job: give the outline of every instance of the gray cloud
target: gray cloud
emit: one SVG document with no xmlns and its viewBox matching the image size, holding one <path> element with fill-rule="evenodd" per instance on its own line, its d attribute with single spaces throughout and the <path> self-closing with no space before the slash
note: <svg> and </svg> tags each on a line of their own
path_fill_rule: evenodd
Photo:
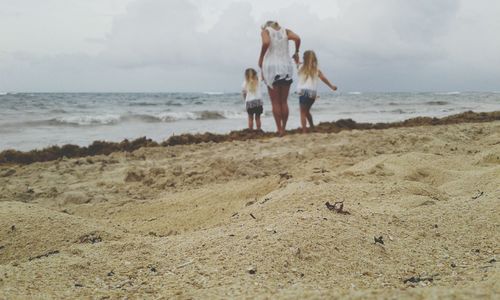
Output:
<svg viewBox="0 0 500 300">
<path fill-rule="evenodd" d="M 203 17 L 195 2 L 176 0 L 161 1 L 149 0 L 134 0 L 124 13 L 114 17 L 110 31 L 97 42 L 100 51 L 96 53 L 77 52 L 51 55 L 37 53 L 35 49 L 30 51 L 0 52 L 0 90 L 81 91 L 197 91 L 214 90 L 237 91 L 245 67 L 256 65 L 260 47 L 259 25 L 267 19 L 277 19 L 285 26 L 300 34 L 303 40 L 303 49 L 315 49 L 323 71 L 346 90 L 467 90 L 500 89 L 493 79 L 500 76 L 500 63 L 497 54 L 500 44 L 496 34 L 500 27 L 495 13 L 500 7 L 495 1 L 447 0 L 400 1 L 396 0 L 369 1 L 365 0 L 335 1 L 338 12 L 335 17 L 320 18 L 309 5 L 292 3 L 276 12 L 267 12 L 255 19 L 252 15 L 252 4 L 242 1 L 234 2 L 224 7 L 213 26 L 202 31 Z"/>
</svg>

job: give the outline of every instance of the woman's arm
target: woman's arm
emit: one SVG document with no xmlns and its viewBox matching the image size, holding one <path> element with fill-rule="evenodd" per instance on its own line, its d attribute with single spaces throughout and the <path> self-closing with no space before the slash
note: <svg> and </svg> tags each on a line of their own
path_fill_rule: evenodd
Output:
<svg viewBox="0 0 500 300">
<path fill-rule="evenodd" d="M 268 31 L 264 29 L 261 33 L 262 40 L 262 44 L 261 51 L 258 63 L 258 65 L 261 69 L 262 68 L 263 62 L 264 57 L 269 47 L 270 43 L 270 36 Z"/>
<path fill-rule="evenodd" d="M 337 89 L 337 86 L 334 85 L 330 83 L 330 82 L 323 74 L 320 70 L 318 70 L 319 74 L 318 74 L 320 79 L 329 87 L 334 91 L 338 90 Z"/>
<path fill-rule="evenodd" d="M 301 40 L 299 36 L 291 30 L 287 29 L 286 31 L 288 39 L 294 41 L 295 45 L 295 52 L 293 56 L 292 55 L 297 65 L 299 62 L 299 53 L 301 42 Z"/>
</svg>

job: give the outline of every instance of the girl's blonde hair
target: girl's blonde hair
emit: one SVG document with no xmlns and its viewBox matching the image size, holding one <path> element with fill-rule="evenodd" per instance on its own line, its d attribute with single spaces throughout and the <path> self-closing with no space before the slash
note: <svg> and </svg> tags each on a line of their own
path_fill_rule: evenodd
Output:
<svg viewBox="0 0 500 300">
<path fill-rule="evenodd" d="M 249 92 L 254 93 L 257 89 L 259 82 L 259 81 L 256 70 L 252 68 L 249 68 L 245 70 L 245 74 L 246 88 Z"/>
<path fill-rule="evenodd" d="M 310 77 L 313 78 L 317 76 L 318 72 L 318 61 L 315 52 L 311 50 L 309 50 L 304 52 L 303 57 L 303 63 L 298 72 L 300 76 L 304 76 L 305 81 L 306 80 Z"/>
<path fill-rule="evenodd" d="M 278 30 L 280 29 L 280 24 L 279 26 L 278 22 L 274 21 L 268 21 L 262 25 L 261 28 L 263 30 L 264 30 L 268 27 L 272 27 L 273 29 Z"/>
</svg>

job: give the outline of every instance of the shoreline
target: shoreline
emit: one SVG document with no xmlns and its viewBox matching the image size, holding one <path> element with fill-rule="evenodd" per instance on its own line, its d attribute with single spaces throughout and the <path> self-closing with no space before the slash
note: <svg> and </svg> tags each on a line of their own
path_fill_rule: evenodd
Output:
<svg viewBox="0 0 500 300">
<path fill-rule="evenodd" d="M 0 152 L 0 165 L 17 164 L 24 165 L 39 162 L 45 162 L 57 160 L 64 158 L 75 158 L 102 155 L 108 155 L 115 152 L 131 152 L 144 147 L 164 147 L 205 143 L 211 142 L 218 143 L 233 141 L 242 141 L 275 137 L 275 132 L 252 131 L 245 129 L 230 132 L 226 134 L 203 133 L 174 135 L 161 143 L 145 137 L 141 137 L 131 141 L 126 139 L 120 142 L 95 141 L 88 146 L 80 146 L 69 144 L 60 146 L 56 145 L 44 148 L 40 150 L 36 149 L 29 151 L 21 151 L 10 149 Z M 382 123 L 358 123 L 350 119 L 343 119 L 336 121 L 319 123 L 310 133 L 337 133 L 344 130 L 363 130 L 426 126 L 447 125 L 452 124 L 490 122 L 500 120 L 500 111 L 486 112 L 478 112 L 469 111 L 440 118 L 430 117 L 417 117 L 398 122 Z M 294 134 L 301 133 L 301 128 L 287 130 L 287 134 Z"/>
</svg>

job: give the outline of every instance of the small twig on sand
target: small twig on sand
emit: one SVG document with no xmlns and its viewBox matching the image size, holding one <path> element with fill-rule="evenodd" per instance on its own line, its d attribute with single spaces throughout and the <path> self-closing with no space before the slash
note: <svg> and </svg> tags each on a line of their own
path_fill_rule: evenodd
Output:
<svg viewBox="0 0 500 300">
<path fill-rule="evenodd" d="M 250 215 L 253 219 L 257 219 L 256 218 L 251 212 Z"/>
<path fill-rule="evenodd" d="M 413 276 L 407 279 L 403 280 L 403 282 L 404 284 L 409 283 L 414 283 L 412 284 L 418 283 L 424 281 L 433 282 L 434 280 L 434 276 L 438 276 L 436 275 L 429 277 L 425 277 Z"/>
<path fill-rule="evenodd" d="M 56 251 L 51 251 L 44 254 L 39 255 L 34 257 L 30 257 L 29 260 L 30 261 L 34 260 L 35 259 L 39 259 L 44 257 L 48 257 L 48 256 L 60 253 L 60 251 L 58 250 L 54 250 Z"/>
<path fill-rule="evenodd" d="M 177 269 L 182 268 L 194 263 L 194 260 L 191 260 L 191 261 L 184 263 L 176 267 L 179 268 Z"/>
<path fill-rule="evenodd" d="M 375 244 L 379 243 L 383 245 L 384 245 L 383 236 L 380 236 L 377 238 L 378 237 L 374 237 Z"/>
<path fill-rule="evenodd" d="M 475 200 L 482 196 L 484 193 L 483 191 L 479 191 L 478 189 L 478 194 L 477 194 L 471 198 L 473 199 L 474 200 Z"/>
<path fill-rule="evenodd" d="M 343 210 L 344 205 L 343 204 L 344 201 L 340 201 L 342 202 L 335 202 L 333 205 L 328 202 L 325 203 L 326 206 L 329 210 L 334 211 L 337 213 L 343 214 L 347 214 L 350 215 L 350 212 Z"/>
</svg>

